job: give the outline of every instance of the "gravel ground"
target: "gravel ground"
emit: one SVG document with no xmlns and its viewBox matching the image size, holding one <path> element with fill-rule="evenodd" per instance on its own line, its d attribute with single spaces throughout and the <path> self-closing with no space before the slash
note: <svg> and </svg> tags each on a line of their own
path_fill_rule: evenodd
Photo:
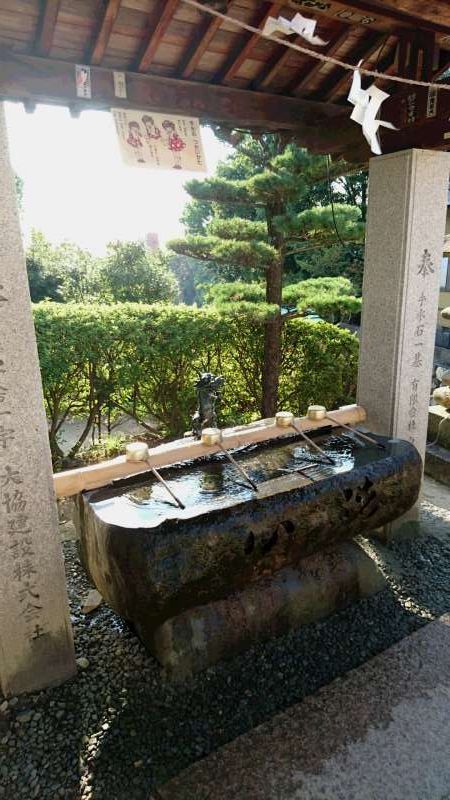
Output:
<svg viewBox="0 0 450 800">
<path fill-rule="evenodd" d="M 137 800 L 149 797 L 150 791 L 195 761 L 355 667 L 424 624 L 450 610 L 450 511 L 424 502 L 422 533 L 414 539 L 398 542 L 388 547 L 370 539 L 364 545 L 387 576 L 388 587 L 381 593 L 316 625 L 311 625 L 248 651 L 233 661 L 210 669 L 180 686 L 165 682 L 156 663 L 148 656 L 132 632 L 105 606 L 85 618 L 80 611 L 80 601 L 89 587 L 79 564 L 74 541 L 64 543 L 77 657 L 83 660 L 77 678 L 62 687 L 4 701 L 0 695 L 0 797 L 10 800 L 57 800 Z"/>
</svg>

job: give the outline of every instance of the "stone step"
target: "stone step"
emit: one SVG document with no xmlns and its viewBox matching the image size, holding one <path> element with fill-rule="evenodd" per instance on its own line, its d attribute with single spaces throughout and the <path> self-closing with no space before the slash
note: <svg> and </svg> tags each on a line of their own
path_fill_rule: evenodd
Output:
<svg viewBox="0 0 450 800">
<path fill-rule="evenodd" d="M 450 487 L 450 450 L 438 445 L 431 445 L 427 447 L 425 462 L 425 473 L 436 480 Z"/>
<path fill-rule="evenodd" d="M 398 643 L 380 655 L 291 708 L 197 763 L 157 790 L 151 800 L 450 800 L 450 613 Z"/>
</svg>

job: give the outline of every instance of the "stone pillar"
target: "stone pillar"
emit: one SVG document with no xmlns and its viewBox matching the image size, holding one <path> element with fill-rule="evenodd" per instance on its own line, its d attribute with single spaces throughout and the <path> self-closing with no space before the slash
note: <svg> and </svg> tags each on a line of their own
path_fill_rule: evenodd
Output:
<svg viewBox="0 0 450 800">
<path fill-rule="evenodd" d="M 0 546 L 0 683 L 3 693 L 8 696 L 58 683 L 74 675 L 76 670 L 58 525 L 58 518 L 52 478 L 52 470 L 37 351 L 12 169 L 9 160 L 4 106 L 0 103 Z"/>
<path fill-rule="evenodd" d="M 409 440 L 414 443 L 423 458 L 425 453 L 426 434 L 438 303 L 440 269 L 444 241 L 450 166 L 450 154 L 421 150 L 410 150 L 370 159 L 369 195 L 363 291 L 362 333 L 358 385 L 358 401 L 368 411 L 368 426 L 375 431 Z"/>
<path fill-rule="evenodd" d="M 444 239 L 450 167 L 450 154 L 423 150 L 409 150 L 371 159 L 369 173 L 369 195 L 363 291 L 362 333 L 358 382 L 358 401 L 368 412 L 368 427 L 376 432 L 409 440 L 414 444 L 424 460 L 438 302 L 440 269 Z"/>
</svg>

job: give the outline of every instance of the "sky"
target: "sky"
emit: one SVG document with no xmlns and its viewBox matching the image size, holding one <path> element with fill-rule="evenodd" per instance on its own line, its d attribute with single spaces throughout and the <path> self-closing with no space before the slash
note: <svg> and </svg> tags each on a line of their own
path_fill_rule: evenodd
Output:
<svg viewBox="0 0 450 800">
<path fill-rule="evenodd" d="M 14 170 L 24 180 L 24 206 L 22 224 L 26 241 L 32 228 L 40 229 L 54 245 L 68 239 L 98 255 L 103 255 L 109 241 L 143 239 L 148 232 L 158 232 L 161 245 L 171 238 L 184 234 L 179 219 L 188 197 L 182 186 L 188 179 L 205 177 L 200 173 L 143 169 L 127 166 L 122 162 L 112 116 L 108 112 L 84 111 L 78 119 L 72 118 L 66 108 L 39 105 L 33 114 L 27 114 L 22 105 L 9 103 L 6 108 L 11 159 Z M 211 130 L 203 128 L 202 135 L 209 175 L 213 173 L 218 162 L 226 156 L 228 147 L 217 140 Z"/>
</svg>

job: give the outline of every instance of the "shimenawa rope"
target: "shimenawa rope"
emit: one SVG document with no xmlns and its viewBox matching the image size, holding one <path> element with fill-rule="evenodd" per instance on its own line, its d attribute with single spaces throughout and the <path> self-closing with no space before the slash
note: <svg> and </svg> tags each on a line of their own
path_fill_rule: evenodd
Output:
<svg viewBox="0 0 450 800">
<path fill-rule="evenodd" d="M 182 0 L 182 2 L 203 12 L 222 19 L 223 21 L 261 37 L 299 52 L 326 63 L 331 63 L 344 69 L 353 72 L 359 69 L 360 73 L 366 75 L 385 80 L 409 85 L 440 90 L 450 91 L 450 85 L 442 83 L 421 81 L 383 73 L 376 70 L 370 70 L 357 65 L 348 63 L 327 55 L 320 53 L 273 35 L 265 34 L 262 29 L 257 28 L 231 16 L 220 12 L 195 0 Z"/>
</svg>

